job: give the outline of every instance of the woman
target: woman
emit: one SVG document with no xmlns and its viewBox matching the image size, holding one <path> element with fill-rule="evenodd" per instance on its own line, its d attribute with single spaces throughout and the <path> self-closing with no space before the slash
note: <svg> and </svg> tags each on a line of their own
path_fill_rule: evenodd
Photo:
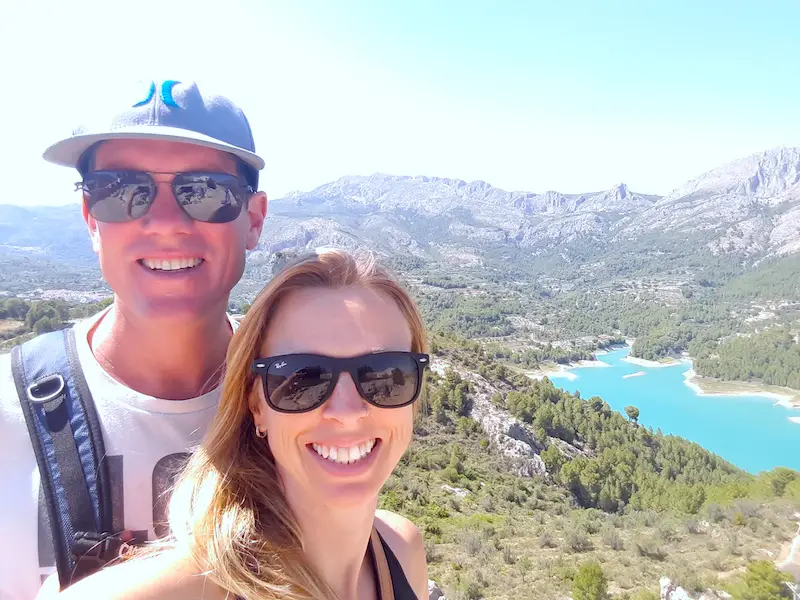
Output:
<svg viewBox="0 0 800 600">
<path fill-rule="evenodd" d="M 220 407 L 207 436 L 178 481 L 170 506 L 170 525 L 174 540 L 168 549 L 106 569 L 68 588 L 58 597 L 127 599 L 317 598 L 346 600 L 427 598 L 427 574 L 422 539 L 417 529 L 403 517 L 376 509 L 379 492 L 409 444 L 427 356 L 424 328 L 418 309 L 406 292 L 370 259 L 356 259 L 346 253 L 328 249 L 283 270 L 263 290 L 243 320 L 230 345 Z"/>
</svg>

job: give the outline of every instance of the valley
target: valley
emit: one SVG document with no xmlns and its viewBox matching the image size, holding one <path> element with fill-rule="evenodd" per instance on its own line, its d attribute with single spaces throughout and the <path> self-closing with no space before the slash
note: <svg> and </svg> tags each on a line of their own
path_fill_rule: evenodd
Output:
<svg viewBox="0 0 800 600">
<path fill-rule="evenodd" d="M 775 148 L 704 173 L 664 197 L 634 192 L 622 183 L 606 191 L 579 194 L 508 192 L 485 183 L 421 176 L 352 176 L 272 201 L 264 232 L 231 299 L 230 312 L 242 313 L 277 268 L 301 254 L 323 245 L 376 253 L 409 287 L 422 308 L 429 329 L 436 373 L 429 381 L 427 409 L 416 424 L 416 440 L 382 494 L 381 505 L 408 515 L 424 529 L 431 573 L 450 598 L 551 598 L 568 596 L 578 566 L 592 560 L 600 564 L 615 598 L 657 598 L 659 577 L 666 576 L 692 593 L 728 589 L 753 560 L 774 561 L 793 537 L 800 504 L 800 474 L 775 461 L 776 468 L 745 470 L 652 422 L 651 363 L 632 364 L 618 379 L 639 390 L 641 417 L 627 419 L 625 407 L 587 391 L 585 369 L 598 351 L 617 350 L 629 340 L 631 355 L 640 361 L 691 360 L 704 392 L 770 392 L 799 398 L 800 378 L 800 148 Z M 110 294 L 99 273 L 77 206 L 26 208 L 0 204 L 0 353 L 37 332 L 56 328 L 105 306 Z M 742 441 L 705 419 L 704 428 L 736 445 Z"/>
</svg>

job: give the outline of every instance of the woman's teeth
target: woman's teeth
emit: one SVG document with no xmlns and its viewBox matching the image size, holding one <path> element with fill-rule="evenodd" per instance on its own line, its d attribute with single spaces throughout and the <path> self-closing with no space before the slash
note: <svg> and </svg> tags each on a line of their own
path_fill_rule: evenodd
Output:
<svg viewBox="0 0 800 600">
<path fill-rule="evenodd" d="M 373 439 L 356 446 L 346 448 L 330 447 L 314 443 L 312 447 L 320 456 L 330 461 L 342 464 L 351 464 L 360 460 L 370 454 L 377 440 Z"/>
</svg>

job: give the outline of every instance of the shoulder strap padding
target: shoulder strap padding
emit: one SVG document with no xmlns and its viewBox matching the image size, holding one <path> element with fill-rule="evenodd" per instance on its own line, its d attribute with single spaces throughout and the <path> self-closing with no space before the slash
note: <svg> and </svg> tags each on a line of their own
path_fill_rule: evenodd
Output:
<svg viewBox="0 0 800 600">
<path fill-rule="evenodd" d="M 29 431 L 40 474 L 42 488 L 52 533 L 58 571 L 62 589 L 86 574 L 87 565 L 81 563 L 82 554 L 102 549 L 105 534 L 109 532 L 111 523 L 110 491 L 102 435 L 96 411 L 78 360 L 75 336 L 72 327 L 39 336 L 12 350 L 11 363 L 18 396 Z M 87 540 L 99 547 L 86 546 Z"/>
</svg>

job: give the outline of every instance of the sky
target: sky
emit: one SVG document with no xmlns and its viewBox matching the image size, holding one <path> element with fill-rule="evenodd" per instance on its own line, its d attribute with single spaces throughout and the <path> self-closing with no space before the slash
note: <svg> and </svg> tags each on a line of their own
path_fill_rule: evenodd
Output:
<svg viewBox="0 0 800 600">
<path fill-rule="evenodd" d="M 0 4 L 0 73 L 4 82 L 0 99 L 0 163 L 6 167 L 3 203 L 28 205 L 74 203 L 76 171 L 46 163 L 40 156 L 47 146 L 63 137 L 112 96 L 155 79 L 193 80 L 223 93 L 244 109 L 253 127 L 257 150 L 267 161 L 260 185 L 272 199 L 295 190 L 306 191 L 343 176 L 381 173 L 434 176 L 486 181 L 505 190 L 574 193 L 603 190 L 623 181 L 637 192 L 664 194 L 704 172 L 732 160 L 781 145 L 800 145 L 800 34 L 800 1 L 611 1 L 471 1 L 269 0 L 50 1 Z"/>
</svg>

